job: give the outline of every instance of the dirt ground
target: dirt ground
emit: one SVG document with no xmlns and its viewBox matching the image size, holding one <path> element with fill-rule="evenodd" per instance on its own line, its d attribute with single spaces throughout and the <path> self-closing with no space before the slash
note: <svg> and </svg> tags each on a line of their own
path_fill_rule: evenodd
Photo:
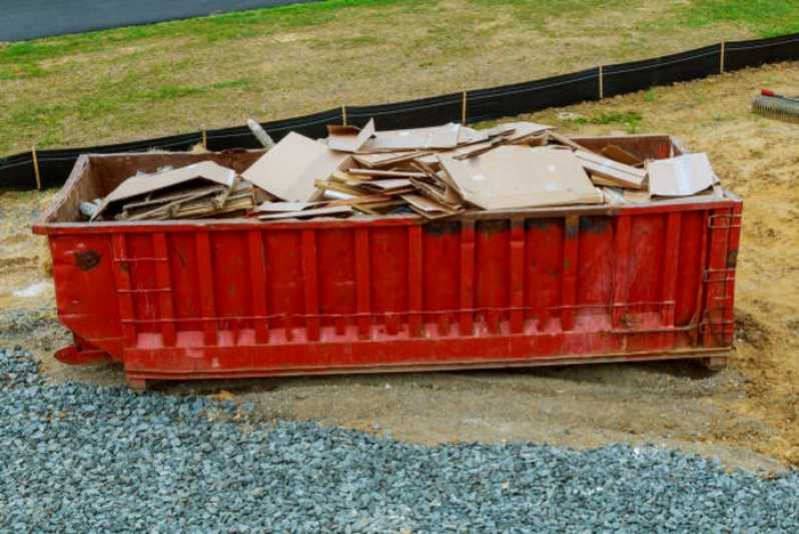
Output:
<svg viewBox="0 0 799 534">
<path fill-rule="evenodd" d="M 614 442 L 661 444 L 720 458 L 726 465 L 772 471 L 786 465 L 799 465 L 799 192 L 799 125 L 767 119 L 750 113 L 751 98 L 762 85 L 787 93 L 799 93 L 799 63 L 767 67 L 533 115 L 532 119 L 557 125 L 567 132 L 592 134 L 635 131 L 671 133 L 683 139 L 692 151 L 707 151 L 724 185 L 745 199 L 743 236 L 736 283 L 737 345 L 730 368 L 713 374 L 689 362 L 606 365 L 511 371 L 302 378 L 162 385 L 157 389 L 165 394 L 198 393 L 252 403 L 265 419 L 306 419 L 390 435 L 399 439 L 429 444 L 457 441 L 489 442 L 526 440 L 578 447 L 591 447 Z M 123 384 L 122 370 L 115 366 L 67 367 L 53 360 L 52 351 L 68 343 L 68 335 L 56 324 L 52 288 L 48 276 L 48 253 L 42 239 L 30 236 L 28 222 L 46 205 L 53 193 L 5 193 L 0 198 L 0 346 L 19 344 L 34 351 L 51 381 L 73 380 L 103 384 Z"/>
</svg>

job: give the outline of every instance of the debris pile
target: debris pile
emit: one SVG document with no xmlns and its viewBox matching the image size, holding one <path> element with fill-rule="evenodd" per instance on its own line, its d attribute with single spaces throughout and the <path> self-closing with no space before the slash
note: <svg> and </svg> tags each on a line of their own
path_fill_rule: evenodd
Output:
<svg viewBox="0 0 799 534">
<path fill-rule="evenodd" d="M 254 187 L 236 175 L 234 171 L 210 161 L 205 161 L 177 169 L 165 168 L 154 174 L 138 174 L 125 180 L 93 209 L 82 204 L 81 211 L 90 215 L 93 221 L 112 213 L 115 220 L 127 221 L 239 217 L 244 215 L 256 207 Z"/>
<path fill-rule="evenodd" d="M 646 162 L 613 143 L 596 152 L 544 125 L 528 122 L 512 122 L 482 131 L 456 124 L 405 130 L 377 131 L 372 119 L 362 128 L 351 126 L 328 126 L 328 138 L 316 141 L 293 132 L 275 144 L 268 138 L 268 150 L 241 174 L 210 161 L 148 175 L 140 174 L 128 179 L 95 206 L 82 206 L 82 213 L 91 213 L 91 220 L 126 220 L 238 217 L 245 216 L 266 220 L 295 218 L 404 215 L 414 214 L 431 220 L 470 210 L 500 210 L 572 205 L 637 203 L 702 194 L 719 194 L 718 181 L 705 154 L 690 154 Z"/>
</svg>

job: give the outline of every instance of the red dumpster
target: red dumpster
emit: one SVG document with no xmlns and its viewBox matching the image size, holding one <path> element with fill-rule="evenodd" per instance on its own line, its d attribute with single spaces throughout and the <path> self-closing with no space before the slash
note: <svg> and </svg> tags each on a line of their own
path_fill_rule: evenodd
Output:
<svg viewBox="0 0 799 534">
<path fill-rule="evenodd" d="M 110 358 L 123 363 L 130 385 L 143 388 L 148 380 L 201 379 L 283 375 L 511 367 L 575 363 L 696 358 L 721 366 L 733 341 L 734 278 L 743 203 L 730 193 L 637 205 L 575 207 L 475 212 L 433 223 L 405 217 L 270 222 L 226 220 L 79 223 L 78 202 L 103 196 L 137 170 L 152 171 L 165 165 L 178 166 L 209 159 L 243 172 L 258 157 L 258 150 L 216 154 L 154 153 L 82 156 L 53 205 L 34 226 L 34 232 L 49 236 L 59 320 L 74 333 L 74 344 L 56 354 L 63 363 L 84 363 Z M 662 158 L 683 152 L 667 135 L 612 138 L 584 138 L 577 141 L 594 149 L 612 142 L 643 158 Z"/>
</svg>

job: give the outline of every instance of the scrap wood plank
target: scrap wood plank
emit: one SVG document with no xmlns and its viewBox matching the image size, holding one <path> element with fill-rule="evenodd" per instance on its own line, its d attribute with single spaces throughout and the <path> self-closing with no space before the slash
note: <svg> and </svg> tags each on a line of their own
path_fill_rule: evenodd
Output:
<svg viewBox="0 0 799 534">
<path fill-rule="evenodd" d="M 604 185 L 616 185 L 628 188 L 637 189 L 643 188 L 643 183 L 647 176 L 646 171 L 630 166 L 591 152 L 578 150 L 573 153 L 581 162 L 584 168 L 592 175 L 592 179 L 595 184 Z"/>
</svg>

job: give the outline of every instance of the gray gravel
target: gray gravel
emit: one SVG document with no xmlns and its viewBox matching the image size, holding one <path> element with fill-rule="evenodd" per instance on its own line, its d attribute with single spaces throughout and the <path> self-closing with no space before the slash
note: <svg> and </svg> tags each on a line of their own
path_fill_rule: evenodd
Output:
<svg viewBox="0 0 799 534">
<path fill-rule="evenodd" d="M 799 473 L 791 472 L 769 480 L 741 471 L 726 473 L 717 462 L 652 447 L 616 446 L 582 452 L 530 444 L 488 445 L 458 445 L 428 448 L 310 423 L 261 424 L 253 421 L 246 407 L 195 397 L 180 397 L 76 384 L 46 386 L 28 352 L 0 349 L 0 531 L 149 532 L 474 532 L 586 531 L 640 532 L 687 531 L 738 532 L 794 531 L 799 523 Z"/>
</svg>

